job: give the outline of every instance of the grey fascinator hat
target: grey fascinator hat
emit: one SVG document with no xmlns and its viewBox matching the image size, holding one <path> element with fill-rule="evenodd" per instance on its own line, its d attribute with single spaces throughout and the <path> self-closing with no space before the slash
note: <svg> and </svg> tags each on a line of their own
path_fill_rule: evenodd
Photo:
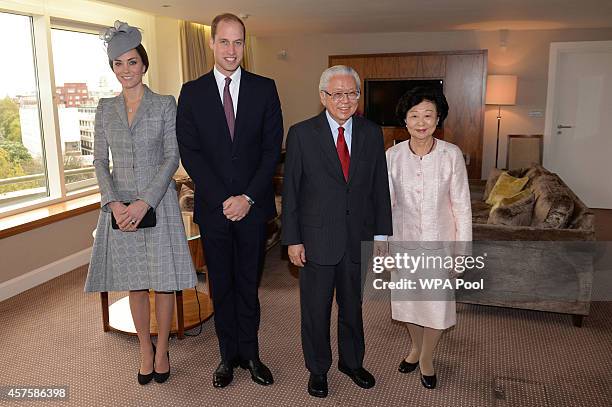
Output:
<svg viewBox="0 0 612 407">
<path fill-rule="evenodd" d="M 106 45 L 108 58 L 112 61 L 124 53 L 139 46 L 142 40 L 142 36 L 138 28 L 130 26 L 125 22 L 116 20 L 113 27 L 108 28 L 100 34 L 100 38 L 104 41 Z"/>
</svg>

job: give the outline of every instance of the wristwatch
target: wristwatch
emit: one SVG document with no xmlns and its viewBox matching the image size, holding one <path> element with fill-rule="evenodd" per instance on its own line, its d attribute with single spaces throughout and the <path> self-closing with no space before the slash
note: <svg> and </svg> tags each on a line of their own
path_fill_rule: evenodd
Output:
<svg viewBox="0 0 612 407">
<path fill-rule="evenodd" d="M 245 198 L 250 206 L 253 206 L 255 202 L 248 196 L 245 194 L 241 195 Z"/>
</svg>

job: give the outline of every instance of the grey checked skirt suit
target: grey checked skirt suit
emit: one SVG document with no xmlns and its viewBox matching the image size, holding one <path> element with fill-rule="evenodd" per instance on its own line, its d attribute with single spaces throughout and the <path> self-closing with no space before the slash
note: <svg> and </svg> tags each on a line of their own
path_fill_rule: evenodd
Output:
<svg viewBox="0 0 612 407">
<path fill-rule="evenodd" d="M 178 166 L 179 154 L 175 131 L 176 103 L 173 97 L 156 94 L 145 86 L 144 94 L 131 126 L 129 126 L 123 96 L 101 99 L 98 104 L 95 121 L 94 164 L 101 194 L 101 209 L 85 287 L 85 291 L 122 291 L 144 289 L 152 289 L 158 291 L 174 291 L 196 286 L 196 276 L 186 238 L 173 177 Z M 124 232 L 112 229 L 111 224 L 112 213 L 108 204 L 113 201 L 130 202 L 142 199 L 156 211 L 157 223 L 156 227 L 139 229 L 135 232 Z M 111 174 L 109 168 L 109 148 L 112 155 L 113 169 Z"/>
</svg>

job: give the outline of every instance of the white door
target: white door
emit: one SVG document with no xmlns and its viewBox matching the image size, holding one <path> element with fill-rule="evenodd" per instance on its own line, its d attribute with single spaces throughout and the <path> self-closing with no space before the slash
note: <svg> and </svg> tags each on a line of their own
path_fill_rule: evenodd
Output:
<svg viewBox="0 0 612 407">
<path fill-rule="evenodd" d="M 549 65 L 548 88 L 543 153 L 544 167 L 558 174 L 563 180 L 588 207 L 612 209 L 612 41 L 593 41 L 591 42 L 551 43 Z"/>
</svg>

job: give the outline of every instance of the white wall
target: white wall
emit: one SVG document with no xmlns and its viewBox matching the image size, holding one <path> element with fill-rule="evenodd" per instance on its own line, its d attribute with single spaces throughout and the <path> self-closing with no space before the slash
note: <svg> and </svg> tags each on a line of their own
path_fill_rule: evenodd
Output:
<svg viewBox="0 0 612 407">
<path fill-rule="evenodd" d="M 181 69 L 180 41 L 179 30 L 179 20 L 157 16 L 155 18 L 156 42 L 155 51 L 158 55 L 157 74 L 158 79 L 156 91 L 160 93 L 174 95 L 177 100 L 183 83 Z"/>
</svg>

